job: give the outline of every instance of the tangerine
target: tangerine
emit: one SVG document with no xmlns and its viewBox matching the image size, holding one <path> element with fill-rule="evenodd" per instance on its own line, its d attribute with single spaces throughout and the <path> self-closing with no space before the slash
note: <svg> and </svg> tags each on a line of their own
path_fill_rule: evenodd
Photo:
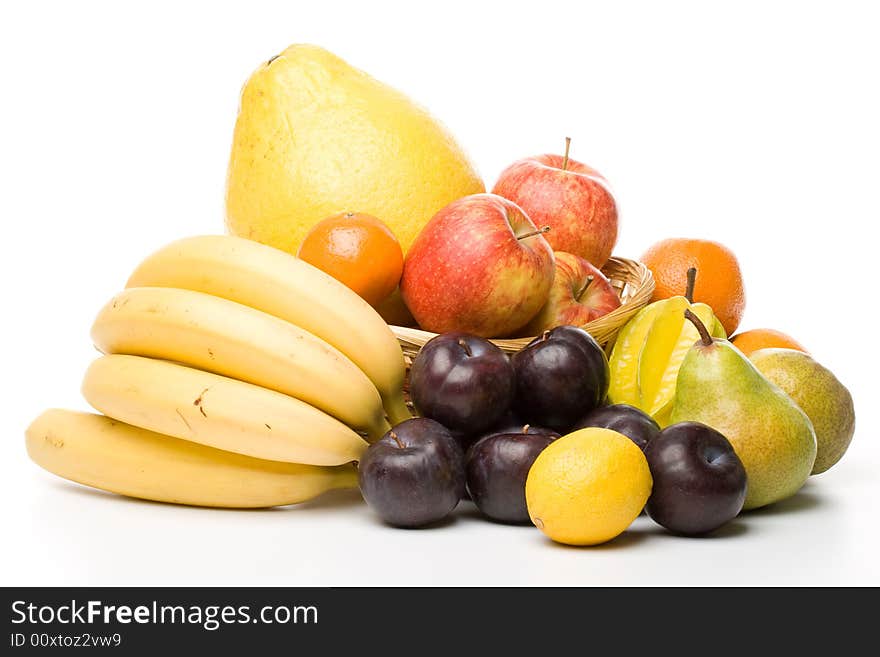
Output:
<svg viewBox="0 0 880 657">
<path fill-rule="evenodd" d="M 806 349 L 792 337 L 780 331 L 767 328 L 758 328 L 739 333 L 732 337 L 731 342 L 746 355 L 758 350 L 766 348 L 786 348 L 808 353 Z"/>
<path fill-rule="evenodd" d="M 309 231 L 297 252 L 297 256 L 345 284 L 375 308 L 394 291 L 400 280 L 403 269 L 403 253 L 400 243 L 390 229 L 379 219 L 369 214 L 345 212 L 327 218 L 319 222 Z"/>
<path fill-rule="evenodd" d="M 739 325 L 745 306 L 745 293 L 742 275 L 738 260 L 731 250 L 718 242 L 698 239 L 672 238 L 657 242 L 646 251 L 641 260 L 653 273 L 655 285 L 652 301 L 683 295 L 687 288 L 687 270 L 692 267 L 696 268 L 697 274 L 692 301 L 705 303 L 711 307 L 728 335 L 732 334 Z"/>
</svg>

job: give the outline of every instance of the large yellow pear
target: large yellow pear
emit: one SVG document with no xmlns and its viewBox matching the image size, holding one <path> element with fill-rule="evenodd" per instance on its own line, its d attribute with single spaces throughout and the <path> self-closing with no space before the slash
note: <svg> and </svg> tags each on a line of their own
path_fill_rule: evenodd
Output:
<svg viewBox="0 0 880 657">
<path fill-rule="evenodd" d="M 261 65 L 251 76 L 242 91 L 228 171 L 226 201 L 228 230 L 235 235 L 248 238 L 294 253 L 308 231 L 322 218 L 345 211 L 364 212 L 380 218 L 392 229 L 405 251 L 428 220 L 441 208 L 460 197 L 485 191 L 484 185 L 469 160 L 447 130 L 425 110 L 400 93 L 318 46 L 297 44 Z"/>
</svg>

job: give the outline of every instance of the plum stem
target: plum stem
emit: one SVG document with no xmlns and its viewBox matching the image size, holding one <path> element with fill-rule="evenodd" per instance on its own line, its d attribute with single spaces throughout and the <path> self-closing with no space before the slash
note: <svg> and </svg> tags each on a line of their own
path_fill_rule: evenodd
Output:
<svg viewBox="0 0 880 657">
<path fill-rule="evenodd" d="M 464 338 L 459 338 L 458 343 L 463 349 L 469 358 L 473 355 L 471 351 L 469 346 Z"/>
<path fill-rule="evenodd" d="M 401 449 L 405 448 L 405 446 L 399 438 L 397 434 L 392 430 L 393 431 L 390 431 L 389 435 L 397 444 Z"/>
<path fill-rule="evenodd" d="M 529 424 L 525 424 L 522 429 L 522 433 L 527 435 L 530 428 L 530 426 Z"/>
<path fill-rule="evenodd" d="M 685 309 L 684 314 L 685 318 L 692 322 L 699 332 L 703 346 L 711 346 L 713 343 L 712 337 L 703 323 L 696 314 L 690 311 L 690 309 Z"/>
<path fill-rule="evenodd" d="M 577 293 L 575 299 L 580 302 L 582 296 L 587 290 L 592 283 L 594 279 L 594 275 L 589 275 L 586 280 L 586 282 L 583 286 Z"/>
<path fill-rule="evenodd" d="M 535 230 L 516 237 L 517 241 L 538 235 L 549 232 L 552 228 L 548 225 L 547 225 Z"/>
<path fill-rule="evenodd" d="M 694 303 L 693 297 L 696 277 L 697 273 L 697 269 L 694 267 L 692 267 L 687 270 L 687 286 L 686 288 L 685 297 L 689 303 Z"/>
<path fill-rule="evenodd" d="M 562 170 L 567 170 L 569 159 L 569 154 L 571 141 L 571 137 L 565 137 L 565 148 L 563 160 L 562 165 Z"/>
<path fill-rule="evenodd" d="M 550 332 L 550 330 L 544 330 L 541 336 L 541 340 L 544 341 L 545 341 L 549 338 Z"/>
</svg>

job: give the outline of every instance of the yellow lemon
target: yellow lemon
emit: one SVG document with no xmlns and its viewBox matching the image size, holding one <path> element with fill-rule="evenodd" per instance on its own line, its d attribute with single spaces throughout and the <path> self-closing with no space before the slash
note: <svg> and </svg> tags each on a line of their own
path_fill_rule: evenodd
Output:
<svg viewBox="0 0 880 657">
<path fill-rule="evenodd" d="M 366 213 L 380 218 L 396 236 L 404 251 L 436 212 L 457 198 L 485 191 L 484 185 L 462 149 L 439 122 L 408 98 L 318 46 L 294 44 L 258 68 L 243 87 L 229 164 L 226 199 L 227 227 L 230 233 L 294 253 L 307 233 L 320 219 L 343 212 Z"/>
<path fill-rule="evenodd" d="M 525 488 L 528 511 L 533 523 L 554 541 L 572 545 L 593 545 L 609 541 L 623 532 L 641 512 L 651 492 L 652 479 L 647 462 L 641 450 L 630 439 L 615 431 L 602 428 L 586 428 L 571 433 L 555 441 L 541 452 L 529 471 Z"/>
</svg>

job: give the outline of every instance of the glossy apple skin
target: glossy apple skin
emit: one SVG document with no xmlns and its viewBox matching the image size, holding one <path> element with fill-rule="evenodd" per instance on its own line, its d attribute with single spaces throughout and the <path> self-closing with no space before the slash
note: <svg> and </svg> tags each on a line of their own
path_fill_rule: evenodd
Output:
<svg viewBox="0 0 880 657">
<path fill-rule="evenodd" d="M 423 229 L 407 253 L 400 288 L 404 301 L 417 322 L 423 329 L 439 333 L 461 331 L 484 337 L 504 337 L 523 327 L 546 302 L 554 274 L 553 252 L 542 234 L 516 239 L 537 230 L 534 223 L 513 202 L 492 194 L 476 194 L 457 200 L 440 210 Z"/>
<path fill-rule="evenodd" d="M 516 390 L 513 409 L 525 421 L 559 431 L 566 430 L 587 413 L 603 403 L 606 397 L 609 384 L 609 370 L 607 358 L 598 343 L 584 330 L 573 326 L 561 326 L 546 332 L 532 340 L 525 348 L 513 355 L 511 360 L 515 373 Z"/>
<path fill-rule="evenodd" d="M 415 408 L 420 415 L 436 420 L 455 433 L 470 435 L 483 431 L 494 425 L 508 412 L 514 396 L 514 374 L 512 364 L 504 352 L 486 339 L 460 332 L 452 332 L 437 336 L 424 345 L 413 362 L 410 372 L 410 393 Z"/>
<path fill-rule="evenodd" d="M 653 490 L 646 507 L 647 514 L 659 524 L 673 532 L 684 535 L 701 535 L 713 531 L 738 515 L 742 508 L 747 493 L 747 481 L 745 468 L 728 440 L 716 430 L 697 422 L 682 422 L 668 427 L 648 443 L 645 453 L 653 479 Z"/>
<path fill-rule="evenodd" d="M 483 515 L 498 522 L 524 524 L 530 521 L 525 499 L 525 485 L 529 470 L 540 452 L 560 436 L 555 433 L 536 434 L 519 432 L 496 434 L 481 439 L 468 450 L 465 461 L 467 488 L 471 498 Z"/>
<path fill-rule="evenodd" d="M 621 302 L 619 296 L 609 280 L 600 270 L 583 258 L 563 251 L 556 251 L 555 256 L 555 274 L 547 302 L 537 314 L 522 331 L 524 335 L 535 335 L 545 330 L 564 325 L 584 326 L 621 306 Z"/>
<path fill-rule="evenodd" d="M 455 508 L 465 491 L 464 458 L 461 449 L 447 429 L 435 421 L 425 418 L 413 418 L 399 424 L 367 449 L 358 465 L 359 486 L 365 501 L 386 522 L 394 526 L 411 528 L 424 526 L 442 520 Z"/>
<path fill-rule="evenodd" d="M 644 451 L 647 445 L 660 434 L 661 429 L 658 423 L 650 416 L 642 410 L 627 404 L 616 404 L 597 408 L 589 412 L 574 425 L 573 430 L 590 427 L 597 427 L 611 429 L 628 437 Z"/>
<path fill-rule="evenodd" d="M 616 204 L 604 177 L 594 169 L 571 158 L 563 171 L 563 156 L 547 154 L 518 160 L 502 172 L 492 191 L 518 204 L 535 224 L 552 226 L 546 238 L 553 249 L 578 255 L 601 268 L 609 258 L 617 241 L 618 227 L 618 214 Z"/>
</svg>

